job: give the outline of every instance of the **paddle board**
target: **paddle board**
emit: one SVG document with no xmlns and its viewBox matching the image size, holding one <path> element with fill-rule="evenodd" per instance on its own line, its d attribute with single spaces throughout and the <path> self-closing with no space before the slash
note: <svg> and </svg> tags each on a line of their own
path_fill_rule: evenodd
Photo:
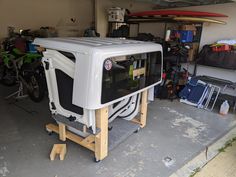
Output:
<svg viewBox="0 0 236 177">
<path fill-rule="evenodd" d="M 202 22 L 202 23 L 204 22 L 213 23 L 226 25 L 227 23 L 223 21 L 212 19 L 207 18 L 193 17 L 174 17 L 173 20 L 178 21 L 182 21 L 197 22 Z"/>
<path fill-rule="evenodd" d="M 154 16 L 180 16 L 197 17 L 228 17 L 228 16 L 223 14 L 217 13 L 206 12 L 196 11 L 191 11 L 175 10 L 159 10 L 157 11 L 147 11 L 132 13 L 128 14 L 129 17 L 137 17 Z"/>
</svg>

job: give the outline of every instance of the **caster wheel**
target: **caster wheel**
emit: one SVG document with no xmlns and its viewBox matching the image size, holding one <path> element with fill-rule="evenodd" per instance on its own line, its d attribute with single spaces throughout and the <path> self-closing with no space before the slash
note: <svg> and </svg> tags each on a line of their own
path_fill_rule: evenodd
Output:
<svg viewBox="0 0 236 177">
<path fill-rule="evenodd" d="M 46 130 L 46 131 L 50 137 L 53 133 L 53 131 Z"/>
<path fill-rule="evenodd" d="M 99 161 L 101 160 L 97 160 L 95 156 L 94 158 L 94 162 L 97 163 L 101 162 Z"/>
<path fill-rule="evenodd" d="M 138 129 L 134 131 L 134 133 L 138 133 L 140 130 L 140 126 Z"/>
<path fill-rule="evenodd" d="M 108 127 L 108 131 L 110 131 L 114 128 L 112 126 L 110 127 Z"/>
<path fill-rule="evenodd" d="M 49 137 L 50 136 L 53 135 L 53 132 L 48 132 Z"/>
</svg>

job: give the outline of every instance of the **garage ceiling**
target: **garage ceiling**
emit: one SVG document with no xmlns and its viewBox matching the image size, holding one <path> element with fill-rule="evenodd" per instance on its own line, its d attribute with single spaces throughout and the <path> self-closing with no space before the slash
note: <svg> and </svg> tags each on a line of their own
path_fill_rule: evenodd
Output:
<svg viewBox="0 0 236 177">
<path fill-rule="evenodd" d="M 233 2 L 236 0 L 135 0 L 133 1 L 139 2 L 143 2 L 152 3 L 157 5 L 156 8 L 157 9 L 169 8 L 180 7 L 196 6 L 203 5 L 219 4 Z"/>
</svg>

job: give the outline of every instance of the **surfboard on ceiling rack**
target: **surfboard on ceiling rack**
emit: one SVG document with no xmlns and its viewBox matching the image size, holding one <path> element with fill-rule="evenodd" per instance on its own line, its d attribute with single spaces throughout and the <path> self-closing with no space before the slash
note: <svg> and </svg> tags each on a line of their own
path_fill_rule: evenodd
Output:
<svg viewBox="0 0 236 177">
<path fill-rule="evenodd" d="M 225 25 L 227 24 L 226 22 L 218 20 L 206 18 L 194 17 L 189 17 L 185 16 L 187 17 L 174 17 L 173 20 L 176 21 L 180 21 L 184 22 L 182 21 L 191 22 L 197 22 L 202 23 L 206 22 L 209 23 L 213 23 Z"/>
<path fill-rule="evenodd" d="M 156 16 L 177 16 L 198 17 L 228 17 L 227 15 L 218 13 L 205 12 L 197 11 L 192 11 L 174 10 L 159 10 L 155 11 L 147 11 L 132 13 L 128 14 L 129 17 L 139 17 Z"/>
</svg>

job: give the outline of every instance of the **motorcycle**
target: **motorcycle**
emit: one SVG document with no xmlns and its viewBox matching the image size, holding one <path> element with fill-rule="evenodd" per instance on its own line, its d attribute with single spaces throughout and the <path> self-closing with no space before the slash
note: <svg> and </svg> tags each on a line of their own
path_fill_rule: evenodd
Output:
<svg viewBox="0 0 236 177">
<path fill-rule="evenodd" d="M 23 88 L 25 88 L 31 100 L 35 102 L 40 102 L 44 97 L 46 90 L 46 84 L 43 67 L 41 61 L 42 56 L 40 54 L 36 53 L 23 53 L 17 49 L 13 49 L 11 53 L 9 52 L 4 52 L 4 51 L 0 53 L 0 80 L 3 85 L 11 86 L 16 84 L 17 83 L 21 84 L 17 93 L 22 92 L 23 92 Z"/>
</svg>

